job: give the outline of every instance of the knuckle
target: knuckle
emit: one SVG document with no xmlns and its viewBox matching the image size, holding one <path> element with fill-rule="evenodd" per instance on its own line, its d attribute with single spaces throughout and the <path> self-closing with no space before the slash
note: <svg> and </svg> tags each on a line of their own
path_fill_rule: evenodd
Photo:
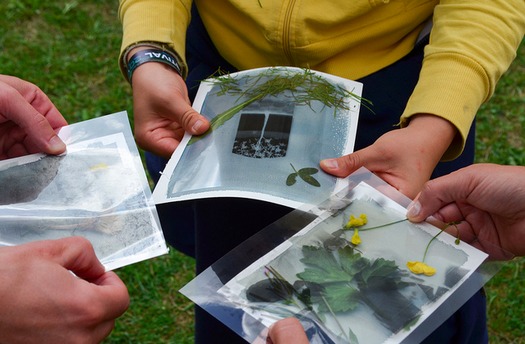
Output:
<svg viewBox="0 0 525 344">
<path fill-rule="evenodd" d="M 183 113 L 181 119 L 181 123 L 184 128 L 188 128 L 191 127 L 191 124 L 194 120 L 196 112 L 190 107 L 185 111 Z"/>
</svg>

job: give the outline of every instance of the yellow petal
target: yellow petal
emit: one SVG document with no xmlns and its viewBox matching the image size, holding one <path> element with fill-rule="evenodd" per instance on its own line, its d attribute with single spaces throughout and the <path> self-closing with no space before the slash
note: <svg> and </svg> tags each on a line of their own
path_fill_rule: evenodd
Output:
<svg viewBox="0 0 525 344">
<path fill-rule="evenodd" d="M 408 263 L 407 261 L 407 266 L 410 271 L 415 274 L 423 274 L 427 276 L 432 276 L 436 273 L 436 269 L 422 262 L 416 261 L 409 261 Z"/>
<path fill-rule="evenodd" d="M 351 243 L 355 245 L 359 245 L 361 243 L 361 239 L 359 235 L 358 230 L 356 227 L 354 230 L 354 233 L 351 239 Z"/>
<path fill-rule="evenodd" d="M 353 215 L 350 216 L 350 218 L 345 227 L 348 228 L 353 228 L 362 226 L 366 224 L 367 223 L 367 219 L 366 214 L 362 214 L 358 217 L 360 218 L 357 218 Z"/>
</svg>

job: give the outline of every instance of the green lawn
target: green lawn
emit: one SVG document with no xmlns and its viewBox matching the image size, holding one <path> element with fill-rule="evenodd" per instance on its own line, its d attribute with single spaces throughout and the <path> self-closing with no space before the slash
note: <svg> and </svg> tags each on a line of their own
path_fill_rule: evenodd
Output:
<svg viewBox="0 0 525 344">
<path fill-rule="evenodd" d="M 124 110 L 131 114 L 132 104 L 130 88 L 121 76 L 118 67 L 117 60 L 121 36 L 121 30 L 117 15 L 118 1 L 90 0 L 79 1 L 37 0 L 3 0 L 0 5 L 3 20 L 0 29 L 0 73 L 14 75 L 30 81 L 40 86 L 52 99 L 70 123 Z M 129 311 L 117 321 L 116 328 L 105 343 L 192 343 L 192 328 L 193 316 L 192 304 L 178 292 L 179 288 L 193 278 L 194 260 L 173 251 L 168 255 L 120 269 L 117 272 L 128 286 L 131 297 L 131 305 Z M 492 100 L 482 108 L 478 116 L 477 147 L 477 161 L 525 165 L 524 143 L 525 113 L 525 41 L 515 62 L 502 79 Z M 524 260 L 518 259 L 505 264 L 501 271 L 486 286 L 489 303 L 489 324 L 492 343 L 524 343 L 525 325 L 522 320 L 524 313 L 525 296 L 521 291 L 524 286 L 523 278 Z"/>
</svg>

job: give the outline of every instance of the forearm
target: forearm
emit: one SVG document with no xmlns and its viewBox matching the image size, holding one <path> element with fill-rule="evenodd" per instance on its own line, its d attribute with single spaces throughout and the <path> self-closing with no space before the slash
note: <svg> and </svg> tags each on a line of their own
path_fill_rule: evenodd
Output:
<svg viewBox="0 0 525 344">
<path fill-rule="evenodd" d="M 481 104 L 490 98 L 499 79 L 514 59 L 516 52 L 525 32 L 525 2 L 521 0 L 486 0 L 473 2 L 466 0 L 444 0 L 435 8 L 434 23 L 429 44 L 426 48 L 424 61 L 419 81 L 408 103 L 401 120 L 402 125 L 407 125 L 410 117 L 420 113 L 430 113 L 448 120 L 457 128 L 457 136 L 445 155 L 445 159 L 455 158 L 461 151 L 473 120 Z"/>
</svg>

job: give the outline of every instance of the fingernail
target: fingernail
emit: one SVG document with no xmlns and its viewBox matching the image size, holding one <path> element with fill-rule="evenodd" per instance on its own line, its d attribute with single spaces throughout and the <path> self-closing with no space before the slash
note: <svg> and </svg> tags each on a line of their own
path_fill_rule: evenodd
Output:
<svg viewBox="0 0 525 344">
<path fill-rule="evenodd" d="M 199 128 L 202 126 L 203 122 L 202 120 L 198 120 L 192 127 L 192 129 L 194 132 L 198 132 Z"/>
<path fill-rule="evenodd" d="M 421 208 L 421 206 L 420 202 L 416 200 L 411 202 L 407 209 L 407 217 L 409 218 L 413 218 L 418 216 L 420 212 Z"/>
<path fill-rule="evenodd" d="M 336 159 L 327 159 L 322 161 L 323 164 L 326 168 L 334 170 L 334 169 L 338 169 L 338 163 Z"/>
<path fill-rule="evenodd" d="M 61 153 L 66 150 L 66 146 L 64 142 L 57 136 L 53 136 L 49 141 L 50 149 L 53 152 L 57 153 Z"/>
</svg>

